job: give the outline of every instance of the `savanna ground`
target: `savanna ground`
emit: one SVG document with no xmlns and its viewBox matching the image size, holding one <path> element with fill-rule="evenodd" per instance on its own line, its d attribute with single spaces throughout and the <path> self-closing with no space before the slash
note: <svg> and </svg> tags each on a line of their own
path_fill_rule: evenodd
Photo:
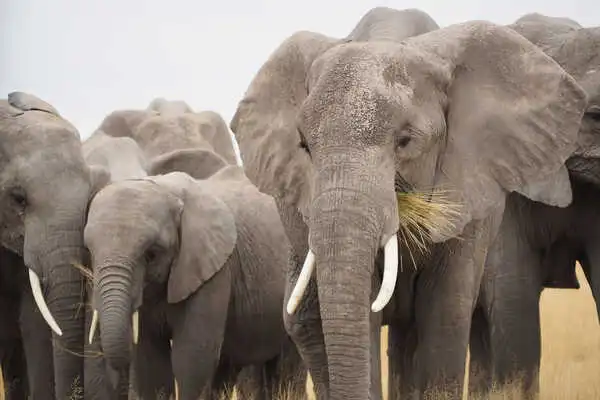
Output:
<svg viewBox="0 0 600 400">
<path fill-rule="evenodd" d="M 582 286 L 580 290 L 564 290 L 548 289 L 543 291 L 541 304 L 542 324 L 542 341 L 541 400 L 585 400 L 600 399 L 600 329 L 590 289 L 579 267 L 578 274 Z M 518 399 L 509 389 L 504 392 L 494 395 L 493 399 Z M 384 380 L 383 384 L 387 386 L 387 360 L 382 356 L 382 364 Z M 386 327 L 382 333 L 382 352 L 387 348 Z M 0 400 L 4 400 L 4 392 L 0 374 Z M 310 380 L 307 385 L 313 399 Z M 285 395 L 281 399 L 292 400 Z"/>
</svg>

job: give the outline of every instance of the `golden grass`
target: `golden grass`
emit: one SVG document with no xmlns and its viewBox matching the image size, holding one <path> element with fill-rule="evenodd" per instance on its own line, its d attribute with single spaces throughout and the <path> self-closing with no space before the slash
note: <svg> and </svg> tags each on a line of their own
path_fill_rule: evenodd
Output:
<svg viewBox="0 0 600 400">
<path fill-rule="evenodd" d="M 543 292 L 541 304 L 542 322 L 542 343 L 543 349 L 541 379 L 541 400 L 585 400 L 600 399 L 600 326 L 597 319 L 595 307 L 590 290 L 579 267 L 577 272 L 583 287 L 579 290 L 564 290 L 548 289 Z M 494 399 L 517 399 L 509 389 L 492 397 Z M 382 351 L 387 347 L 386 327 L 382 333 Z M 384 356 L 382 365 L 384 380 L 387 376 L 387 363 Z M 0 400 L 4 400 L 2 380 L 0 375 Z M 280 399 L 292 400 L 284 395 Z M 307 388 L 311 389 L 310 379 Z"/>
</svg>

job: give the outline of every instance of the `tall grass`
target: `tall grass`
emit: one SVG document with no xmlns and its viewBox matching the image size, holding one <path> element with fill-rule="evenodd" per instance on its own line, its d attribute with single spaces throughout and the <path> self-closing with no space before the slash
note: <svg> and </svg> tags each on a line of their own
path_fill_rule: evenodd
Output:
<svg viewBox="0 0 600 400">
<path fill-rule="evenodd" d="M 542 333 L 541 400 L 585 400 L 600 399 L 600 327 L 590 289 L 578 266 L 578 273 L 582 286 L 580 290 L 564 290 L 550 289 L 544 290 L 541 301 Z M 509 387 L 502 393 L 494 395 L 491 399 L 519 399 Z M 386 360 L 382 353 L 382 370 L 385 386 L 388 372 Z M 382 333 L 382 352 L 387 346 L 386 327 Z M 0 376 L 0 400 L 4 400 L 2 380 Z M 284 390 L 279 399 L 292 400 Z M 309 379 L 307 386 L 313 400 L 312 387 Z"/>
</svg>

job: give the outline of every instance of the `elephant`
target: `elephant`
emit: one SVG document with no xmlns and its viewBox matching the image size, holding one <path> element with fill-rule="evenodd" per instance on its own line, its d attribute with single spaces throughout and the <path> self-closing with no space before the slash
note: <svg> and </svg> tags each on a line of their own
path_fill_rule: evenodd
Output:
<svg viewBox="0 0 600 400">
<path fill-rule="evenodd" d="M 161 174 L 177 171 L 185 172 L 197 179 L 206 179 L 222 167 L 213 165 L 214 158 L 205 156 L 209 152 L 215 152 L 228 164 L 233 165 L 237 164 L 231 137 L 227 125 L 218 113 L 211 111 L 193 113 L 188 105 L 182 101 L 168 101 L 163 98 L 158 98 L 151 101 L 146 110 L 118 110 L 111 113 L 103 120 L 98 129 L 116 137 L 126 136 L 135 139 L 143 150 L 148 162 L 154 165 L 147 168 Z M 240 395 L 248 397 L 256 397 L 265 389 L 260 387 L 264 381 L 278 380 L 271 366 L 247 366 L 239 375 L 237 390 Z M 279 368 L 294 371 L 294 375 L 300 374 L 302 362 L 293 344 L 282 353 Z M 172 374 L 165 372 L 161 384 L 155 375 L 152 380 L 159 387 L 168 387 L 168 382 L 172 382 Z M 291 385 L 295 392 L 302 385 L 294 380 Z M 170 366 L 166 365 L 163 371 L 170 371 Z M 142 359 L 146 356 L 139 354 Z M 144 363 L 151 363 L 147 359 Z M 167 359 L 168 354 L 162 358 Z"/>
<path fill-rule="evenodd" d="M 402 41 L 337 39 L 304 30 L 287 37 L 259 69 L 239 104 L 230 125 L 238 143 L 246 174 L 260 190 L 274 197 L 294 251 L 286 284 L 284 323 L 309 368 L 318 397 L 332 399 L 381 399 L 378 347 L 382 310 L 407 309 L 417 335 L 413 353 L 414 397 L 423 397 L 431 390 L 445 391 L 450 398 L 461 398 L 472 314 L 478 294 L 487 250 L 498 230 L 507 195 L 515 191 L 534 201 L 565 208 L 571 201 L 569 178 L 563 164 L 576 146 L 577 133 L 586 105 L 586 94 L 576 81 L 543 51 L 509 28 L 484 21 L 469 21 L 410 37 Z M 410 259 L 409 248 L 423 249 L 422 260 L 406 286 L 395 287 L 400 263 Z M 306 248 L 304 264 L 296 249 Z"/>
<path fill-rule="evenodd" d="M 131 137 L 112 137 L 100 130 L 98 130 L 82 143 L 82 149 L 85 162 L 90 166 L 97 168 L 103 168 L 110 177 L 106 184 L 127 179 L 138 179 L 147 176 L 148 163 L 143 152 L 136 142 Z M 133 399 L 136 395 L 134 391 L 135 384 L 129 382 L 130 375 L 129 371 L 123 374 L 108 368 L 104 359 L 99 341 L 89 341 L 89 329 L 93 323 L 92 307 L 86 307 L 86 329 L 85 336 L 87 340 L 85 346 L 85 370 L 84 391 L 86 399 Z M 93 291 L 88 284 L 86 293 L 87 297 L 87 304 L 91 304 L 94 300 L 90 297 Z M 90 285 L 92 280 L 88 279 Z"/>
<path fill-rule="evenodd" d="M 187 148 L 202 148 L 212 150 L 222 157 L 230 164 L 235 165 L 237 161 L 231 137 L 226 123 L 218 113 L 211 111 L 193 112 L 189 106 L 183 101 L 168 101 L 162 98 L 158 98 L 151 101 L 146 110 L 117 110 L 107 115 L 100 125 L 98 129 L 111 136 L 128 136 L 135 140 L 142 149 L 148 160 L 171 151 Z"/>
<path fill-rule="evenodd" d="M 95 281 L 94 302 L 97 308 L 102 346 L 107 361 L 117 369 L 128 364 L 131 354 L 131 341 L 136 342 L 136 354 L 156 353 L 149 361 L 167 357 L 166 362 L 141 364 L 136 367 L 137 375 L 156 374 L 156 367 L 170 366 L 178 383 L 179 399 L 196 399 L 207 386 L 213 394 L 233 382 L 242 367 L 277 359 L 289 340 L 284 328 L 282 314 L 285 269 L 289 248 L 273 199 L 257 190 L 245 176 L 241 167 L 229 164 L 214 152 L 198 150 L 206 158 L 211 158 L 216 171 L 209 178 L 200 180 L 180 171 L 111 183 L 99 192 L 91 202 L 83 238 L 92 255 Z M 154 397 L 157 389 L 169 394 L 172 389 L 140 386 L 139 391 L 142 398 Z M 164 160 L 154 161 L 151 173 L 173 164 Z M 266 393 L 264 398 L 272 398 L 272 393 Z M 147 378 L 137 382 L 154 382 Z"/>
<path fill-rule="evenodd" d="M 551 17 L 536 13 L 524 15 L 509 27 L 529 40 L 550 56 L 579 83 L 589 98 L 578 135 L 577 147 L 566 161 L 573 200 L 567 208 L 560 208 L 532 201 L 517 193 L 512 193 L 507 200 L 506 209 L 497 238 L 488 253 L 478 307 L 474 313 L 471 337 L 470 393 L 487 394 L 494 385 L 500 388 L 509 384 L 518 390 L 522 398 L 536 398 L 539 393 L 539 374 L 541 353 L 540 296 L 544 288 L 579 289 L 579 283 L 575 272 L 576 260 L 580 263 L 591 288 L 600 315 L 600 260 L 597 248 L 600 243 L 600 211 L 597 205 L 600 200 L 600 81 L 600 27 L 584 28 L 571 19 Z"/>
<path fill-rule="evenodd" d="M 25 349 L 32 392 L 39 393 L 35 398 L 81 398 L 83 381 L 83 349 L 84 315 L 79 310 L 84 300 L 82 296 L 83 279 L 81 273 L 74 265 L 87 263 L 87 253 L 83 244 L 83 227 L 88 201 L 93 195 L 96 187 L 106 180 L 104 171 L 88 167 L 83 159 L 78 130 L 51 105 L 30 93 L 10 92 L 6 99 L 0 101 L 0 246 L 18 256 L 18 263 L 8 267 L 16 270 L 20 265 L 27 277 L 20 289 L 25 296 L 22 300 L 27 301 L 32 297 L 41 314 L 37 314 L 34 307 L 21 307 L 21 331 L 26 326 L 37 327 L 41 315 L 52 330 L 50 342 L 47 330 L 41 328 L 27 329 L 28 340 L 36 344 L 30 349 Z M 38 366 L 44 369 L 38 377 L 30 375 Z M 47 351 L 52 351 L 52 368 L 48 365 Z M 54 388 L 49 390 L 49 382 L 54 378 Z M 10 304 L 16 310 L 18 305 Z"/>
</svg>

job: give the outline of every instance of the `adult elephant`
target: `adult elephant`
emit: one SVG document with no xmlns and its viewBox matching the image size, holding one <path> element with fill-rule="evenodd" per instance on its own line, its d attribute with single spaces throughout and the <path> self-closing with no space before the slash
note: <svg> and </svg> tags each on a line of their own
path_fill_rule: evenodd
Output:
<svg viewBox="0 0 600 400">
<path fill-rule="evenodd" d="M 299 32 L 286 39 L 257 72 L 230 124 L 239 144 L 246 172 L 255 184 L 278 200 L 282 218 L 295 247 L 309 248 L 302 270 L 295 268 L 287 278 L 285 324 L 309 367 L 319 397 L 334 399 L 381 398 L 378 351 L 381 311 L 394 296 L 399 259 L 397 236 L 415 218 L 428 223 L 430 240 L 429 257 L 410 285 L 418 340 L 414 357 L 418 392 L 423 395 L 428 388 L 446 389 L 453 398 L 461 397 L 471 316 L 477 297 L 486 250 L 495 236 L 507 193 L 518 191 L 532 200 L 565 207 L 572 199 L 564 162 L 574 148 L 578 127 L 586 102 L 585 93 L 562 68 L 535 46 L 510 29 L 485 22 L 468 22 L 411 37 L 400 43 L 378 40 L 354 43 L 309 32 Z M 458 210 L 451 225 L 438 230 L 427 214 L 419 219 L 414 204 L 441 189 Z"/>
<path fill-rule="evenodd" d="M 213 151 L 222 157 L 230 164 L 235 165 L 237 162 L 230 133 L 224 120 L 218 113 L 211 111 L 194 112 L 184 101 L 168 101 L 162 98 L 158 98 L 151 101 L 146 110 L 117 110 L 106 116 L 98 129 L 111 136 L 128 136 L 135 140 L 139 145 L 148 159 L 179 149 L 192 148 L 201 148 Z"/>
<path fill-rule="evenodd" d="M 84 313 L 79 310 L 83 301 L 82 290 L 83 280 L 80 272 L 72 264 L 85 264 L 87 254 L 83 245 L 82 231 L 88 202 L 93 193 L 96 183 L 105 179 L 103 173 L 87 166 L 83 159 L 79 135 L 75 127 L 60 115 L 54 107 L 33 95 L 22 92 L 11 92 L 6 99 L 0 101 L 0 224 L 0 244 L 20 257 L 27 268 L 32 295 L 43 317 L 52 329 L 53 357 L 56 398 L 81 398 L 83 382 L 83 356 Z M 30 363 L 46 363 L 40 359 L 33 359 Z M 43 329 L 39 331 L 40 337 L 47 334 Z M 52 396 L 47 391 L 41 396 Z M 39 318 L 32 314 L 31 321 Z M 50 367 L 45 374 L 53 373 Z"/>
<path fill-rule="evenodd" d="M 600 315 L 600 254 L 598 250 L 600 239 L 600 137 L 600 28 L 584 28 L 571 19 L 550 17 L 535 13 L 525 15 L 509 27 L 523 35 L 555 60 L 578 82 L 588 95 L 588 105 L 579 131 L 577 148 L 566 162 L 573 194 L 573 202 L 566 208 L 553 207 L 530 200 L 516 193 L 510 194 L 498 237 L 488 254 L 479 305 L 474 314 L 471 343 L 471 393 L 487 393 L 494 382 L 500 388 L 507 384 L 517 388 L 524 399 L 538 397 L 541 348 L 539 302 L 543 288 L 580 288 L 575 271 L 576 261 L 580 262 L 593 294 Z"/>
<path fill-rule="evenodd" d="M 282 237 L 284 233 L 272 198 L 259 192 L 245 176 L 241 167 L 228 165 L 219 155 L 203 150 L 202 158 L 213 160 L 214 173 L 206 180 L 196 180 L 181 171 L 140 180 L 128 180 L 108 186 L 97 195 L 91 203 L 85 239 L 95 261 L 94 270 L 98 284 L 96 292 L 103 350 L 108 362 L 117 367 L 126 364 L 132 335 L 137 343 L 137 309 L 140 323 L 138 348 L 150 353 L 170 344 L 167 340 L 172 339 L 172 367 L 178 382 L 181 399 L 196 399 L 217 373 L 220 379 L 212 385 L 232 383 L 243 366 L 276 360 L 287 341 L 280 308 L 283 301 L 284 272 L 289 244 Z M 152 337 L 156 325 L 168 335 L 166 343 L 156 343 Z M 172 163 L 162 159 L 152 165 L 159 169 Z M 266 393 L 264 398 L 273 398 L 272 393 Z"/>
</svg>

